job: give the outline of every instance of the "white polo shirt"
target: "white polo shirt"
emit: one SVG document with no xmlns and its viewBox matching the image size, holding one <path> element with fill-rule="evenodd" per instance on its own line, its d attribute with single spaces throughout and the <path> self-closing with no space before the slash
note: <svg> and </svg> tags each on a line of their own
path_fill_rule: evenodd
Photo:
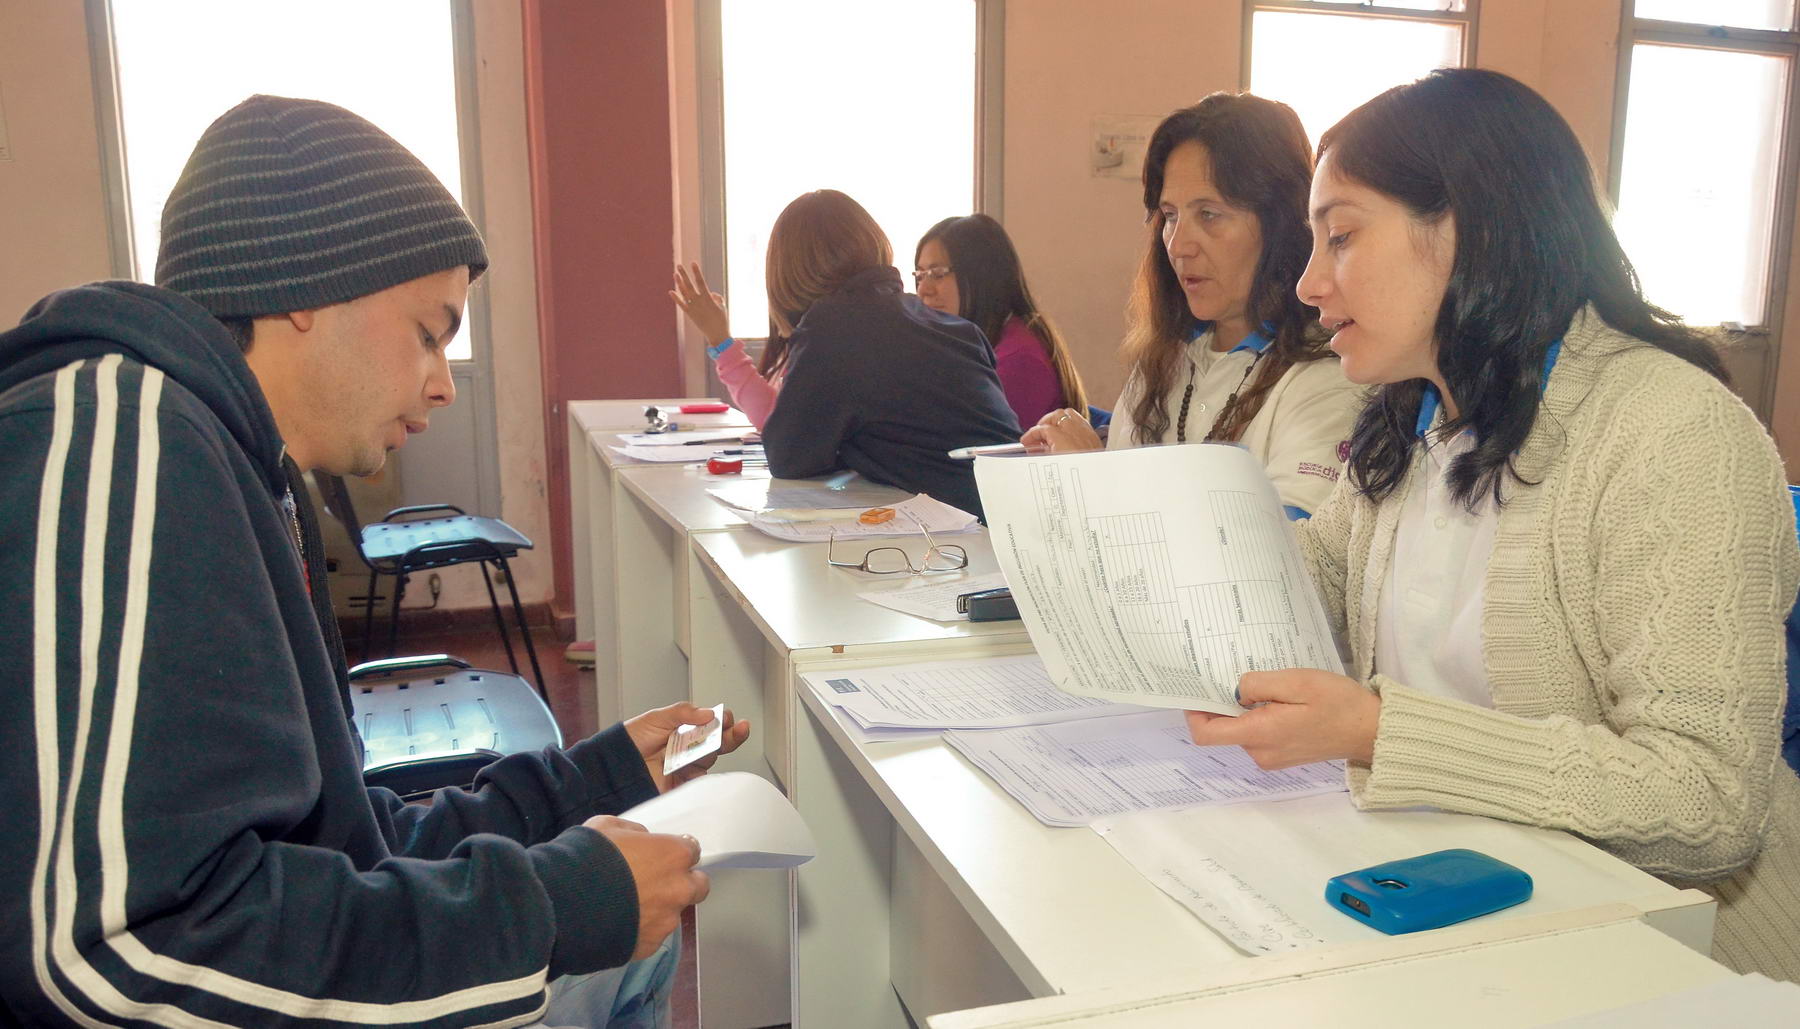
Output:
<svg viewBox="0 0 1800 1029">
<path fill-rule="evenodd" d="M 1351 425 L 1364 402 L 1365 390 L 1345 379 L 1335 356 L 1294 365 L 1277 382 L 1243 432 L 1241 441 L 1263 464 L 1284 504 L 1308 514 L 1319 509 L 1337 482 L 1347 455 Z M 1187 343 L 1185 366 L 1180 366 L 1164 404 L 1169 426 L 1159 442 L 1176 443 L 1182 396 L 1192 369 L 1194 388 L 1187 415 L 1186 442 L 1202 442 L 1230 396 L 1245 380 L 1245 374 L 1269 340 L 1255 333 L 1225 354 L 1212 350 L 1214 335 L 1210 327 Z M 1131 410 L 1142 390 L 1141 380 L 1133 375 L 1115 406 L 1108 441 L 1109 449 L 1136 446 Z"/>
</svg>

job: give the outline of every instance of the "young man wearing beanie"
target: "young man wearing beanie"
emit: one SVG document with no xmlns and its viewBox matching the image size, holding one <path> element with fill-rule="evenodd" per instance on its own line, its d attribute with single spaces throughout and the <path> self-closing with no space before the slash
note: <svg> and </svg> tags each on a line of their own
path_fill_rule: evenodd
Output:
<svg viewBox="0 0 1800 1029">
<path fill-rule="evenodd" d="M 0 581 L 12 593 L 0 631 L 0 662 L 21 685 L 0 710 L 0 763 L 13 798 L 0 861 L 0 1023 L 206 1025 L 509 1025 L 627 1017 L 657 1025 L 674 956 L 665 941 L 708 888 L 692 839 L 652 834 L 608 816 L 666 789 L 659 754 L 674 726 L 710 716 L 686 704 L 650 712 L 565 749 L 505 757 L 481 772 L 474 792 L 444 791 L 426 808 L 362 786 L 342 650 L 331 612 L 317 523 L 299 480 L 303 468 L 366 476 L 455 395 L 442 347 L 457 332 L 470 282 L 488 265 L 482 240 L 454 200 L 416 158 L 375 126 L 330 104 L 256 96 L 224 115 L 205 132 L 165 208 L 156 287 L 110 281 L 51 294 L 0 340 L 0 507 L 9 517 Z M 726 751 L 748 736 L 742 723 L 728 729 Z"/>
</svg>

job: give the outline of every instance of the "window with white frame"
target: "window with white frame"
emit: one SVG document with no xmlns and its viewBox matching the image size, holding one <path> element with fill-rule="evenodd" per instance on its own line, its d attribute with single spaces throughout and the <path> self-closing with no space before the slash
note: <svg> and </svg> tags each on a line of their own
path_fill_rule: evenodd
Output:
<svg viewBox="0 0 1800 1029">
<path fill-rule="evenodd" d="M 213 120 L 248 96 L 259 93 L 310 98 L 338 104 L 368 118 L 414 152 L 458 198 L 463 196 L 452 11 L 449 2 L 370 3 L 366 0 L 309 0 L 305 3 L 246 3 L 241 0 L 109 0 L 134 275 L 145 282 L 153 279 L 162 207 L 199 136 Z M 471 331 L 460 332 L 447 352 L 452 361 L 471 358 Z"/>
<path fill-rule="evenodd" d="M 780 210 L 801 193 L 826 187 L 843 191 L 863 205 L 891 238 L 898 262 L 909 270 L 912 250 L 922 233 L 941 218 L 971 213 L 975 203 L 977 30 L 979 13 L 976 0 L 910 0 L 902 4 L 847 3 L 842 0 L 718 0 L 721 65 L 725 268 L 732 334 L 749 339 L 768 334 L 764 257 L 769 231 Z"/>
<path fill-rule="evenodd" d="M 1617 204 L 1615 226 L 1650 301 L 1697 325 L 1732 325 L 1761 330 L 1769 325 L 1777 248 L 1786 244 L 1775 229 L 1784 220 L 1784 160 L 1796 54 L 1800 52 L 1793 0 L 1638 0 L 1624 11 L 1629 51 L 1622 60 L 1623 127 L 1615 127 L 1614 182 Z"/>
<path fill-rule="evenodd" d="M 1246 88 L 1256 95 L 1284 102 L 1296 110 L 1311 142 L 1360 104 L 1393 86 L 1410 82 L 1437 68 L 1463 66 L 1472 52 L 1477 0 L 1379 0 L 1373 3 L 1288 2 L 1249 0 L 1246 5 L 1247 39 Z"/>
</svg>

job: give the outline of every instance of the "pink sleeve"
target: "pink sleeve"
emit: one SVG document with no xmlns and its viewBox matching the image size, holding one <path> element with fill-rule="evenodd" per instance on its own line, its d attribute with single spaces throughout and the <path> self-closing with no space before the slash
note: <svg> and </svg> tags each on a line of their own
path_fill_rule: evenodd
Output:
<svg viewBox="0 0 1800 1029">
<path fill-rule="evenodd" d="M 733 405 L 740 409 L 760 431 L 778 399 L 779 385 L 763 378 L 747 355 L 743 344 L 739 342 L 720 354 L 715 363 L 717 374 L 730 393 Z"/>
<path fill-rule="evenodd" d="M 995 349 L 996 369 L 1009 406 L 1013 409 L 1022 429 L 1032 427 L 1046 414 L 1063 406 L 1063 393 L 1056 372 L 1040 342 L 1021 320 L 1014 318 L 1006 323 Z"/>
</svg>

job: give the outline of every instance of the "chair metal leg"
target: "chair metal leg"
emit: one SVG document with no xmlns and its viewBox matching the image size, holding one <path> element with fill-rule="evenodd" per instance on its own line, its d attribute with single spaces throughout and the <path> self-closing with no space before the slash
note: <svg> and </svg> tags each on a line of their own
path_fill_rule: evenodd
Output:
<svg viewBox="0 0 1800 1029">
<path fill-rule="evenodd" d="M 536 684 L 540 693 L 548 704 L 547 689 L 528 625 L 510 568 L 505 558 L 501 556 L 498 560 L 510 593 L 516 619 L 517 619 L 534 675 Z"/>
<path fill-rule="evenodd" d="M 370 659 L 373 631 L 374 608 L 376 604 L 379 571 L 371 567 L 368 586 L 364 600 L 365 616 L 360 662 L 366 662 Z"/>
<path fill-rule="evenodd" d="M 515 675 L 519 674 L 519 668 L 504 620 L 487 567 L 495 562 L 483 561 L 480 567 L 482 578 L 490 599 L 491 611 L 507 654 L 511 670 Z M 503 565 L 496 565 L 503 572 Z"/>
<path fill-rule="evenodd" d="M 392 601 L 388 650 L 386 656 L 391 657 L 397 653 L 398 626 L 402 601 L 404 594 L 407 576 L 403 567 L 396 576 L 396 584 Z"/>
</svg>

